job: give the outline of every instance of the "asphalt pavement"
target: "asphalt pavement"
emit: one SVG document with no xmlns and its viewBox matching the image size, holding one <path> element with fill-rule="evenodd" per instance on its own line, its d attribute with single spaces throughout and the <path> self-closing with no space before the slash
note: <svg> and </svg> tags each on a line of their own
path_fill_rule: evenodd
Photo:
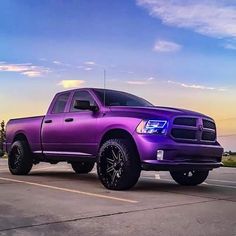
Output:
<svg viewBox="0 0 236 236">
<path fill-rule="evenodd" d="M 130 235 L 134 236 L 171 235 L 203 235 L 226 236 L 236 235 L 236 168 L 220 168 L 211 172 L 207 180 L 201 185 L 194 187 L 186 187 L 177 185 L 171 178 L 168 172 L 143 172 L 138 184 L 132 189 L 128 191 L 111 191 L 104 188 L 98 179 L 95 168 L 91 173 L 83 175 L 76 175 L 69 164 L 63 163 L 52 165 L 44 163 L 34 166 L 29 176 L 14 176 L 9 173 L 6 159 L 0 159 L 0 235 L 82 235 Z"/>
</svg>

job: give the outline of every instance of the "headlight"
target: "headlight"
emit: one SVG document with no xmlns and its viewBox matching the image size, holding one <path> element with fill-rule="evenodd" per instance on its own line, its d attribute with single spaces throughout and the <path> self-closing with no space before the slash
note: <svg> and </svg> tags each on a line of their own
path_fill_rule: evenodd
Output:
<svg viewBox="0 0 236 236">
<path fill-rule="evenodd" d="M 136 130 L 138 133 L 147 134 L 165 134 L 167 130 L 167 128 L 168 122 L 165 120 L 143 120 L 138 126 L 136 129 Z"/>
</svg>

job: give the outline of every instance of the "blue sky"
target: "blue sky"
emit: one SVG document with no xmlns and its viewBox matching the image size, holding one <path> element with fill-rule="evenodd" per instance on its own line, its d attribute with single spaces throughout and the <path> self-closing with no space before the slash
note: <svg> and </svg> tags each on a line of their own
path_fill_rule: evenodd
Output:
<svg viewBox="0 0 236 236">
<path fill-rule="evenodd" d="M 45 112 L 51 99 L 55 92 L 74 87 L 99 87 L 103 85 L 102 76 L 104 67 L 107 72 L 107 86 L 116 89 L 125 90 L 142 96 L 158 105 L 175 106 L 196 110 L 213 116 L 219 124 L 219 131 L 222 136 L 236 134 L 236 110 L 231 108 L 235 106 L 236 100 L 236 4 L 234 0 L 201 0 L 197 1 L 185 0 L 129 0 L 123 1 L 101 0 L 79 0 L 75 1 L 57 0 L 1 0 L 0 27 L 0 78 L 2 90 L 0 96 L 1 102 L 0 107 L 1 111 L 0 118 L 7 119 L 16 116 L 40 114 Z M 23 106 L 14 107 L 17 99 Z M 230 136 L 231 144 L 236 140 L 236 136 Z"/>
</svg>

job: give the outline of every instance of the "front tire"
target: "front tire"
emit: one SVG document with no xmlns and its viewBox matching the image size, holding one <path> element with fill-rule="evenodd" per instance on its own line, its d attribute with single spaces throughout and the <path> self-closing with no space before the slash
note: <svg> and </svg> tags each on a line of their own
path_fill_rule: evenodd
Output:
<svg viewBox="0 0 236 236">
<path fill-rule="evenodd" d="M 208 176 L 209 172 L 210 171 L 198 171 L 190 170 L 188 171 L 171 171 L 170 173 L 172 177 L 175 181 L 176 182 L 181 185 L 188 186 L 193 186 L 198 185 L 204 182 Z"/>
<path fill-rule="evenodd" d="M 27 142 L 25 141 L 17 141 L 13 143 L 10 150 L 8 160 L 8 164 L 10 172 L 14 175 L 27 175 L 30 171 L 32 169 L 33 163 L 32 155 L 29 147 Z"/>
<path fill-rule="evenodd" d="M 111 139 L 102 144 L 100 149 L 98 159 L 97 166 L 97 170 L 99 178 L 101 182 L 107 189 L 116 190 L 126 190 L 132 188 L 137 182 L 140 176 L 141 168 L 140 163 L 137 152 L 136 152 L 135 148 L 129 140 L 123 139 Z"/>
<path fill-rule="evenodd" d="M 72 162 L 71 164 L 72 168 L 75 172 L 77 174 L 86 174 L 92 171 L 93 168 L 95 163 L 93 162 Z"/>
</svg>

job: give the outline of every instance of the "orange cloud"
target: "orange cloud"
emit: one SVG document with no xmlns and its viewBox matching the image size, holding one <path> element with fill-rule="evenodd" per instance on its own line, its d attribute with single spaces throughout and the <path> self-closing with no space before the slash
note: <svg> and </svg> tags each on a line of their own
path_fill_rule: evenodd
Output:
<svg viewBox="0 0 236 236">
<path fill-rule="evenodd" d="M 64 88 L 75 88 L 79 87 L 86 82 L 83 80 L 63 80 L 59 82 L 58 85 L 62 86 Z"/>
</svg>

